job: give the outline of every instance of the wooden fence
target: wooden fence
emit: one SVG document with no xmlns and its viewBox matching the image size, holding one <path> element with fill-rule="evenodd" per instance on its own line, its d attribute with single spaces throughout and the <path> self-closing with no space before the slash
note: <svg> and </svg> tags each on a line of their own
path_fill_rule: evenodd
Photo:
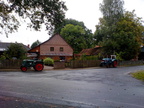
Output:
<svg viewBox="0 0 144 108">
<path fill-rule="evenodd" d="M 140 65 L 144 65 L 144 61 L 142 60 L 135 60 L 137 61 L 132 60 L 130 61 L 118 61 L 118 66 L 131 66 Z"/>
<path fill-rule="evenodd" d="M 101 60 L 76 60 L 69 62 L 66 66 L 66 67 L 73 68 L 79 68 L 94 67 L 99 67 Z M 118 66 L 131 66 L 140 65 L 144 65 L 144 61 L 142 60 L 139 60 L 135 61 L 118 61 Z"/>
<path fill-rule="evenodd" d="M 22 61 L 23 60 L 0 60 L 0 69 L 19 69 L 21 65 Z"/>
<path fill-rule="evenodd" d="M 80 68 L 93 67 L 98 67 L 99 66 L 101 61 L 99 60 L 76 60 L 69 62 L 66 67 L 75 68 Z"/>
<path fill-rule="evenodd" d="M 55 67 L 56 68 L 66 68 L 64 67 L 69 68 L 80 68 L 95 67 L 99 67 L 101 60 L 73 60 L 75 61 L 65 62 L 67 63 L 61 62 L 54 65 L 56 65 Z M 21 65 L 22 61 L 23 60 L 0 60 L 0 69 L 19 69 Z M 119 61 L 118 64 L 118 66 L 129 66 L 140 65 L 144 65 L 144 61 Z M 58 66 L 60 67 L 56 67 L 57 66 Z"/>
</svg>

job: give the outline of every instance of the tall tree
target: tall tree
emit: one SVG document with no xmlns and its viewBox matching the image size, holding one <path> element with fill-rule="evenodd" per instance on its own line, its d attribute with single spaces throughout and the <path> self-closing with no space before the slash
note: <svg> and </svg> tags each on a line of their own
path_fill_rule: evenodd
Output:
<svg viewBox="0 0 144 108">
<path fill-rule="evenodd" d="M 71 35 L 74 39 L 75 37 L 75 41 L 80 41 L 81 38 L 81 42 L 77 43 L 77 45 L 72 45 L 74 44 L 70 42 L 69 44 L 73 47 L 76 53 L 77 53 L 83 49 L 88 48 L 90 48 L 94 46 L 94 40 L 93 36 L 92 31 L 87 28 L 86 27 L 83 22 L 75 20 L 76 19 L 65 19 L 61 27 L 56 29 L 55 31 L 56 33 L 60 33 L 62 35 L 65 39 L 65 40 L 69 42 L 69 38 L 70 38 L 71 38 Z M 68 29 L 70 28 L 73 30 Z M 83 33 L 80 32 L 83 31 Z M 66 38 L 64 37 L 68 37 L 68 38 Z M 82 31 L 77 31 L 80 30 Z"/>
<path fill-rule="evenodd" d="M 119 22 L 124 15 L 124 11 L 123 7 L 124 1 L 122 0 L 103 0 L 103 2 L 104 3 L 100 4 L 100 9 L 103 15 L 103 18 L 100 18 L 100 22 L 96 27 L 97 30 L 96 31 L 94 34 L 94 37 L 96 41 L 96 44 L 100 42 L 103 47 L 104 45 L 106 50 L 107 49 L 108 53 L 107 51 L 108 56 L 109 54 L 113 54 L 115 52 L 116 44 L 112 39 L 114 38 L 114 35 L 112 35 L 116 32 L 117 22 Z"/>
<path fill-rule="evenodd" d="M 4 30 L 3 32 L 7 34 L 12 32 L 16 29 L 17 29 L 19 25 L 18 24 L 18 16 L 22 18 L 23 19 L 29 19 L 28 27 L 34 28 L 36 30 L 40 30 L 42 24 L 45 24 L 46 28 L 46 30 L 52 31 L 54 28 L 58 28 L 61 24 L 62 23 L 65 16 L 65 12 L 67 9 L 64 2 L 60 0 L 1 0 L 0 3 L 0 24 L 1 32 L 2 34 L 2 30 Z M 7 28 L 8 30 L 9 31 L 5 31 Z M 15 17 L 16 15 L 17 17 Z M 2 28 L 6 28 L 4 29 Z"/>
<path fill-rule="evenodd" d="M 67 24 L 61 31 L 61 33 L 60 33 L 63 37 L 72 47 L 73 48 L 75 53 L 81 52 L 80 51 L 84 48 L 86 48 L 87 44 L 86 45 L 86 41 L 84 37 L 85 31 L 81 26 L 76 25 L 76 26 L 71 24 Z"/>
<path fill-rule="evenodd" d="M 100 24 L 96 25 L 96 31 L 94 32 L 94 36 L 95 42 L 94 42 L 96 45 L 103 40 L 103 39 L 107 33 L 108 26 L 107 28 L 106 24 L 106 20 L 105 20 L 102 18 L 99 19 L 99 23 Z"/>
<path fill-rule="evenodd" d="M 19 26 L 20 26 L 20 24 L 13 14 L 12 14 L 8 11 L 9 9 L 9 7 L 7 3 L 6 5 L 4 1 L 0 1 L 0 34 L 6 34 L 6 35 L 8 38 L 8 34 L 13 32 L 17 31 Z"/>
<path fill-rule="evenodd" d="M 86 48 L 90 48 L 94 46 L 94 40 L 92 31 L 87 28 L 86 27 L 83 22 L 75 20 L 76 19 L 65 19 L 61 27 L 60 27 L 56 29 L 55 28 L 55 33 L 59 33 L 67 40 L 65 41 L 69 41 L 68 42 L 70 41 L 66 39 L 71 38 L 72 34 L 74 39 L 75 38 L 76 41 L 80 39 L 79 38 L 80 36 L 82 41 L 79 43 L 83 43 L 83 47 L 82 45 L 78 46 L 77 44 L 77 49 L 76 47 L 75 49 L 76 45 L 73 45 L 71 42 L 71 44 L 69 43 L 74 49 L 76 53 L 77 53 L 83 49 Z M 77 30 L 79 30 L 80 27 L 82 31 L 85 31 L 82 33 L 79 33 L 82 32 Z M 76 28 L 74 29 L 76 30 L 71 30 L 70 32 L 70 28 L 69 30 L 70 26 L 72 29 Z M 67 35 L 65 35 L 64 31 L 65 32 L 66 32 Z M 77 32 L 75 31 L 80 32 L 78 33 L 74 33 Z M 67 36 L 69 38 L 65 38 Z M 71 33 L 68 33 L 69 32 Z M 80 35 L 77 35 L 78 34 Z"/>
<path fill-rule="evenodd" d="M 113 54 L 118 54 L 118 55 L 121 59 L 128 60 L 135 58 L 139 53 L 140 49 L 140 47 L 142 44 L 143 39 L 144 25 L 143 27 L 141 18 L 137 17 L 135 13 L 134 15 L 134 11 L 132 12 L 127 12 L 129 11 L 125 12 L 123 18 L 120 19 L 115 25 L 115 30 L 111 33 L 112 37 L 102 37 L 103 35 L 107 35 L 106 28 L 109 27 L 105 25 L 105 23 L 104 19 L 101 19 L 99 25 L 97 25 L 97 29 L 98 28 L 95 33 L 95 37 L 100 45 L 103 46 L 104 53 L 108 55 Z"/>
<path fill-rule="evenodd" d="M 103 0 L 103 2 L 104 3 L 100 4 L 100 9 L 103 15 L 103 17 L 106 21 L 108 26 L 112 26 L 112 25 L 117 23 L 123 16 L 124 11 L 123 7 L 124 1 L 122 0 Z"/>
<path fill-rule="evenodd" d="M 78 25 L 84 28 L 85 29 L 87 29 L 83 22 L 75 20 L 76 19 L 64 19 L 63 23 L 61 24 L 62 25 L 57 28 L 55 28 L 54 33 L 60 33 L 62 28 L 64 28 L 67 24 L 71 24 L 76 26 L 77 25 Z"/>
<path fill-rule="evenodd" d="M 135 13 L 134 14 L 134 10 L 133 12 L 127 12 L 129 11 L 125 12 L 124 16 L 125 17 L 121 19 L 117 24 L 116 33 L 115 31 L 113 41 L 115 41 L 117 45 L 116 46 L 115 50 L 119 55 L 119 56 L 125 60 L 129 60 L 137 57 L 140 52 L 140 46 L 141 46 L 143 42 L 142 41 L 143 37 L 144 27 L 142 24 L 142 22 L 141 18 L 137 17 Z"/>
<path fill-rule="evenodd" d="M 33 48 L 37 46 L 41 43 L 38 39 L 37 41 L 33 42 L 31 46 L 31 48 Z"/>
<path fill-rule="evenodd" d="M 121 58 L 125 60 L 129 60 L 134 58 L 138 55 L 142 41 L 142 34 L 144 30 L 144 28 L 142 25 L 142 20 L 134 14 L 134 10 L 133 12 L 128 12 L 124 11 L 123 6 L 124 3 L 123 0 L 103 0 L 103 4 L 100 5 L 100 8 L 103 14 L 103 18 L 101 18 L 99 23 L 96 27 L 97 30 L 96 31 L 94 35 L 95 39 L 96 39 L 96 43 L 98 43 L 102 46 L 103 46 L 104 53 L 108 55 L 115 54 L 116 54 Z"/>
<path fill-rule="evenodd" d="M 123 5 L 124 4 L 123 0 L 103 0 L 103 2 L 104 3 L 100 4 L 100 9 L 103 15 L 103 19 L 100 20 L 100 24 L 101 23 L 105 24 L 102 26 L 101 27 L 105 33 L 100 36 L 102 36 L 101 39 L 104 38 L 113 38 L 113 35 L 112 35 L 115 31 L 116 27 L 116 23 L 122 18 L 124 14 L 124 10 Z M 99 29 L 100 25 L 99 28 L 97 25 L 97 29 Z"/>
</svg>

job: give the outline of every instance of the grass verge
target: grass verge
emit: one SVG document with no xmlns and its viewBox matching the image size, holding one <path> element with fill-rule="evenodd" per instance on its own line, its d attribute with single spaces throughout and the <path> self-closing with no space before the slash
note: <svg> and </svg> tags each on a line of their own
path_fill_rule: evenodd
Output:
<svg viewBox="0 0 144 108">
<path fill-rule="evenodd" d="M 144 70 L 140 71 L 139 71 L 135 73 L 131 73 L 132 76 L 137 79 L 140 80 L 144 81 Z"/>
</svg>

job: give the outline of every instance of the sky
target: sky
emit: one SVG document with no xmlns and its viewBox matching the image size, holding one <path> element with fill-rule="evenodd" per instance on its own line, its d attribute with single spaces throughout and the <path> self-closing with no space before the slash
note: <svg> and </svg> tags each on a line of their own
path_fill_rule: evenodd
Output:
<svg viewBox="0 0 144 108">
<path fill-rule="evenodd" d="M 85 26 L 89 29 L 94 33 L 96 29 L 95 27 L 98 23 L 99 22 L 99 18 L 103 16 L 102 15 L 99 9 L 100 2 L 101 4 L 103 0 L 62 0 L 66 2 L 65 3 L 68 9 L 68 11 L 66 11 L 66 18 L 70 18 L 75 19 L 75 20 L 84 22 Z M 43 42 L 49 39 L 50 37 L 47 33 L 44 28 L 43 28 L 41 32 L 37 32 L 33 30 L 27 29 L 26 28 L 26 24 L 24 23 L 20 24 L 22 25 L 18 30 L 18 32 L 10 34 L 9 33 L 8 39 L 5 35 L 1 35 L 0 33 L 0 41 L 3 42 L 15 42 L 22 43 L 26 45 L 30 45 L 37 40 L 40 40 L 38 41 Z M 124 0 L 125 4 L 124 5 L 125 10 L 130 11 L 135 10 L 135 12 L 138 17 L 142 17 L 143 21 L 144 19 L 144 12 L 143 14 L 144 8 L 144 0 Z"/>
</svg>

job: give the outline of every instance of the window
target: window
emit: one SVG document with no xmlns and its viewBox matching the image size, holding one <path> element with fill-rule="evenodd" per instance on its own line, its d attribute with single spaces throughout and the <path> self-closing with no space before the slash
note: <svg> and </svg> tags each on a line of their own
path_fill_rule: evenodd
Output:
<svg viewBox="0 0 144 108">
<path fill-rule="evenodd" d="M 54 51 L 54 47 L 50 47 L 50 51 Z"/>
<path fill-rule="evenodd" d="M 64 51 L 63 47 L 60 47 L 60 52 L 63 52 Z"/>
</svg>

